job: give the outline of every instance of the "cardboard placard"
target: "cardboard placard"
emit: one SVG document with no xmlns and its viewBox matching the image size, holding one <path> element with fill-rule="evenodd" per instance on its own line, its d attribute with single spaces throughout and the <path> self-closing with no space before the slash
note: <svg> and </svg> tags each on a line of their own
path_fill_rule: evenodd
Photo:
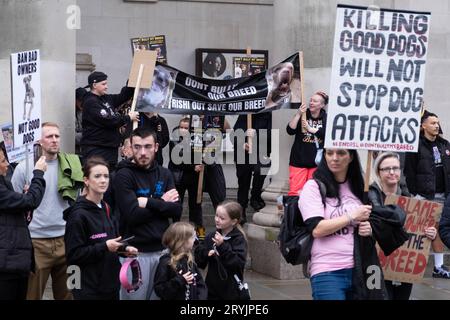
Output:
<svg viewBox="0 0 450 320">
<path fill-rule="evenodd" d="M 137 82 L 140 66 L 142 64 L 144 65 L 144 69 L 142 78 L 140 88 L 150 89 L 152 85 L 153 77 L 156 61 L 157 55 L 157 51 L 141 50 L 136 52 L 135 52 L 130 72 L 128 83 L 128 87 L 137 87 Z"/>
<path fill-rule="evenodd" d="M 431 245 L 431 241 L 425 235 L 425 229 L 433 226 L 437 226 L 442 211 L 443 205 L 434 201 L 422 200 L 401 196 L 388 196 L 385 202 L 386 205 L 393 204 L 400 206 L 407 214 L 404 227 L 406 231 L 410 236 L 408 240 L 400 247 L 387 257 L 383 253 L 378 247 L 378 254 L 385 279 L 390 280 L 411 283 L 417 283 L 422 281 L 427 266 Z"/>
</svg>

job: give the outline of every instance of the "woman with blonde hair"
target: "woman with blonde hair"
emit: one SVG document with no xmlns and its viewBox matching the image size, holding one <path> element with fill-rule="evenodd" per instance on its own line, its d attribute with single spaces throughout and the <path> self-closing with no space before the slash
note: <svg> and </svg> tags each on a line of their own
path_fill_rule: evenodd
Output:
<svg viewBox="0 0 450 320">
<path fill-rule="evenodd" d="M 317 159 L 318 150 L 323 149 L 325 136 L 326 120 L 327 114 L 324 108 L 327 106 L 329 97 L 325 92 L 318 91 L 310 97 L 309 105 L 303 104 L 288 124 L 286 130 L 289 135 L 294 135 L 295 139 L 290 152 L 289 169 L 289 190 L 288 195 L 297 196 L 304 186 L 307 181 L 311 179 L 318 165 L 319 159 Z M 301 116 L 305 113 L 306 117 Z"/>
<path fill-rule="evenodd" d="M 388 152 L 379 154 L 374 163 L 374 182 L 370 185 L 368 197 L 374 208 L 384 206 L 384 203 L 387 196 L 392 195 L 411 196 L 407 189 L 406 185 L 400 184 L 401 172 L 400 159 L 398 153 Z M 410 296 L 413 284 L 394 281 L 385 281 L 385 283 L 388 294 L 390 300 L 408 300 Z M 434 240 L 436 237 L 437 231 L 435 227 L 429 227 L 425 229 L 425 234 L 430 240 Z M 406 213 L 402 220 L 402 224 L 405 221 Z"/>
</svg>

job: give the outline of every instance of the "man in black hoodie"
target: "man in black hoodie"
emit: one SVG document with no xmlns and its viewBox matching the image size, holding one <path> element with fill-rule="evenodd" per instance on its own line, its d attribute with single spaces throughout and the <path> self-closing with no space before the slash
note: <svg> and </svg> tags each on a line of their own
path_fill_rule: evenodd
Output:
<svg viewBox="0 0 450 320">
<path fill-rule="evenodd" d="M 127 238 L 131 236 L 136 237 L 128 243 L 137 248 L 141 253 L 139 259 L 144 283 L 137 292 L 130 293 L 122 288 L 121 293 L 121 300 L 148 300 L 157 296 L 153 293 L 153 281 L 163 246 L 161 241 L 163 234 L 170 224 L 169 219 L 178 221 L 182 212 L 182 207 L 179 202 L 179 196 L 176 190 L 172 175 L 169 170 L 158 165 L 156 158 L 158 147 L 156 132 L 140 127 L 132 131 L 131 142 L 133 153 L 133 160 L 123 160 L 119 165 L 114 180 L 114 194 L 116 206 L 120 215 L 120 230 L 123 237 Z"/>
</svg>

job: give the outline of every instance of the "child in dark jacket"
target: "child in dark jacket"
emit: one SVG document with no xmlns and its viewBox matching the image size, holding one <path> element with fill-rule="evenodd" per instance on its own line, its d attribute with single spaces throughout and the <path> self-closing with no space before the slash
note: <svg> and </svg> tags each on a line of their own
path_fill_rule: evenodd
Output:
<svg viewBox="0 0 450 320">
<path fill-rule="evenodd" d="M 216 231 L 208 234 L 204 242 L 195 249 L 195 260 L 200 268 L 206 268 L 208 265 L 208 271 L 206 277 L 206 282 L 208 289 L 208 299 L 213 300 L 235 300 L 239 298 L 238 289 L 238 285 L 234 277 L 236 274 L 242 282 L 247 254 L 247 242 L 242 228 L 239 224 L 242 212 L 242 208 L 236 201 L 224 201 L 217 208 L 215 217 Z"/>
<path fill-rule="evenodd" d="M 170 251 L 161 256 L 155 275 L 154 284 L 154 289 L 157 295 L 163 300 L 206 300 L 207 296 L 207 289 L 204 281 L 194 261 L 192 250 L 196 236 L 195 228 L 191 224 L 184 222 L 177 222 L 169 226 L 165 232 L 162 239 L 162 244 Z"/>
<path fill-rule="evenodd" d="M 75 300 L 119 300 L 119 274 L 121 266 L 117 252 L 123 252 L 127 255 L 137 255 L 137 249 L 127 245 L 120 241 L 117 224 L 113 218 L 108 204 L 101 199 L 108 188 L 109 180 L 109 172 L 107 164 L 102 158 L 92 157 L 87 160 L 83 169 L 86 195 L 78 198 L 75 204 L 64 211 L 64 218 L 67 222 L 65 235 L 66 257 L 69 265 L 75 265 L 79 267 L 81 272 L 80 276 L 81 282 L 79 287 L 75 286 L 72 291 Z"/>
</svg>

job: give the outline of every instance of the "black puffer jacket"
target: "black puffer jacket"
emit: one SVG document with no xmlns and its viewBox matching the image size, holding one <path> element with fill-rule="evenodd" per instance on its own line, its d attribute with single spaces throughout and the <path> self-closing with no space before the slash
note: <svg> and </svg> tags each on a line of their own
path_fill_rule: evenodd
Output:
<svg viewBox="0 0 450 320">
<path fill-rule="evenodd" d="M 66 248 L 66 257 L 69 265 L 78 265 L 81 271 L 81 289 L 72 290 L 76 299 L 93 299 L 119 292 L 120 285 L 119 280 L 119 274 L 121 265 L 117 254 L 109 251 L 106 244 L 107 240 L 118 237 L 117 225 L 113 219 L 111 214 L 110 209 L 106 209 L 106 203 L 102 201 L 102 208 L 100 208 L 94 203 L 88 200 L 84 197 L 79 197 L 74 205 L 65 210 L 63 217 L 67 221 L 64 239 Z"/>
<path fill-rule="evenodd" d="M 422 135 L 420 135 L 418 153 L 406 153 L 405 160 L 404 174 L 409 192 L 414 195 L 418 194 L 429 200 L 433 200 L 436 192 L 436 171 L 432 147 L 432 143 Z M 450 143 L 446 140 L 438 136 L 436 140 L 436 143 L 440 152 L 443 166 L 445 193 L 446 197 L 450 192 Z"/>
<path fill-rule="evenodd" d="M 31 182 L 28 192 L 25 194 L 15 192 L 10 182 L 6 180 L 3 176 L 0 176 L 0 274 L 16 274 L 27 275 L 33 268 L 33 259 L 32 244 L 30 235 L 25 217 L 25 212 L 37 208 L 40 204 L 44 194 L 46 184 L 43 176 L 45 172 L 38 170 L 34 170 L 34 176 Z"/>
<path fill-rule="evenodd" d="M 242 232 L 235 228 L 226 235 L 231 238 L 224 241 L 222 245 L 218 246 L 217 249 L 219 256 L 214 255 L 209 257 L 208 252 L 213 249 L 213 243 L 212 239 L 215 234 L 215 231 L 207 235 L 203 244 L 199 245 L 195 250 L 195 259 L 198 266 L 202 269 L 208 267 L 208 271 L 205 279 L 208 289 L 208 300 L 234 300 L 238 299 L 238 286 L 233 276 L 235 273 L 242 281 L 247 254 L 247 243 Z"/>
<path fill-rule="evenodd" d="M 450 248 L 450 197 L 447 197 L 446 202 L 445 200 L 444 206 L 439 224 L 439 235 L 442 240 L 443 243 L 449 248 Z"/>
</svg>

